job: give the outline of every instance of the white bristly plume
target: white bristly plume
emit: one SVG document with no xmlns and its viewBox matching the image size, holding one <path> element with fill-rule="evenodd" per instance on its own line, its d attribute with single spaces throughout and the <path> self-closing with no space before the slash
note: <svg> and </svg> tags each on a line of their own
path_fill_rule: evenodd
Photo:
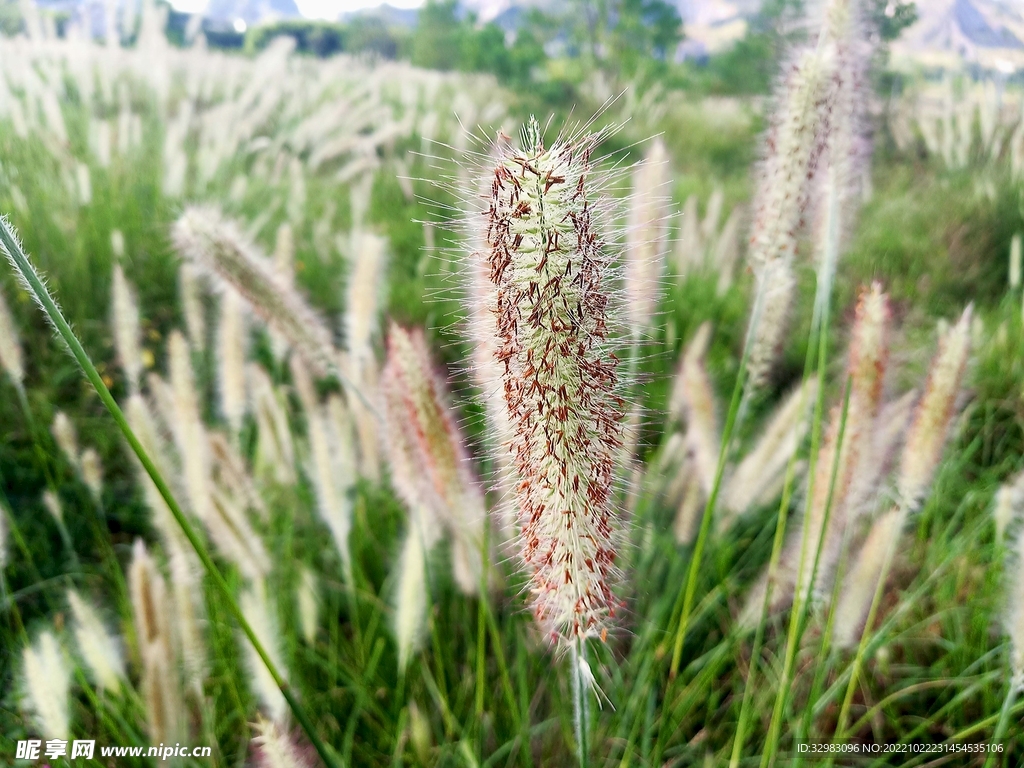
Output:
<svg viewBox="0 0 1024 768">
<path fill-rule="evenodd" d="M 353 262 L 350 269 L 346 299 L 346 308 L 344 324 L 349 361 L 358 374 L 371 360 L 373 355 L 371 341 L 378 328 L 378 320 L 386 263 L 387 243 L 385 239 L 369 232 L 357 231 L 352 234 Z"/>
<path fill-rule="evenodd" d="M 436 528 L 437 523 L 428 519 L 430 514 L 422 510 L 413 510 L 410 514 L 410 522 L 405 538 L 399 564 L 399 576 L 395 599 L 395 632 L 398 649 L 399 668 L 404 670 L 414 652 L 418 649 L 426 624 L 426 615 L 429 598 L 426 569 L 427 543 L 424 538 L 436 539 L 436 534 L 430 532 L 430 528 Z"/>
<path fill-rule="evenodd" d="M 219 323 L 217 330 L 217 338 L 218 390 L 221 413 L 228 423 L 233 434 L 237 435 L 241 429 L 244 415 L 247 407 L 246 398 L 245 364 L 246 360 L 248 330 L 246 325 L 245 306 L 242 298 L 233 288 L 225 287 L 221 294 Z"/>
<path fill-rule="evenodd" d="M 254 727 L 258 735 L 252 740 L 257 749 L 258 768 L 313 768 L 314 763 L 298 749 L 297 745 L 293 742 L 278 723 L 259 717 Z"/>
<path fill-rule="evenodd" d="M 23 385 L 25 374 L 21 344 L 13 317 L 10 312 L 3 293 L 0 291 L 0 365 L 19 389 Z"/>
<path fill-rule="evenodd" d="M 281 635 L 275 613 L 275 608 L 267 596 L 265 584 L 258 582 L 243 591 L 239 597 L 239 604 L 241 611 L 267 655 L 282 676 L 286 676 L 286 669 L 283 663 L 278 642 Z M 245 653 L 251 677 L 251 686 L 262 707 L 274 722 L 283 723 L 288 713 L 288 705 L 283 695 L 253 646 L 243 634 L 239 639 Z"/>
<path fill-rule="evenodd" d="M 210 504 L 209 455 L 206 433 L 201 417 L 199 398 L 196 389 L 188 343 L 180 332 L 174 330 L 168 338 L 168 364 L 173 396 L 174 422 L 170 424 L 182 463 L 187 495 L 192 511 L 199 519 L 204 520 L 208 517 Z"/>
<path fill-rule="evenodd" d="M 32 716 L 34 732 L 47 739 L 69 739 L 70 733 L 69 692 L 71 680 L 71 674 L 61 645 L 53 631 L 47 629 L 40 634 L 33 645 L 23 650 L 24 698 L 23 709 Z"/>
<path fill-rule="evenodd" d="M 103 475 L 102 464 L 98 453 L 95 448 L 90 447 L 83 451 L 80 458 L 81 476 L 83 481 L 89 490 L 94 500 L 98 502 L 102 498 L 103 484 Z"/>
<path fill-rule="evenodd" d="M 299 576 L 299 582 L 297 586 L 297 606 L 302 636 L 306 643 L 311 646 L 315 644 L 319 620 L 319 600 L 316 576 L 309 567 L 302 567 Z"/>
<path fill-rule="evenodd" d="M 845 579 L 840 594 L 839 602 L 835 610 L 835 623 L 833 633 L 833 643 L 840 648 L 850 648 L 857 644 L 877 586 L 879 575 L 883 570 L 892 541 L 900 535 L 904 518 L 897 509 L 893 509 L 877 519 L 872 526 L 868 536 L 857 555 L 852 568 Z"/>
<path fill-rule="evenodd" d="M 319 402 L 308 370 L 300 358 L 294 356 L 291 360 L 292 377 L 306 414 L 307 430 L 310 452 L 310 474 L 316 495 L 318 512 L 330 531 L 341 558 L 346 580 L 351 576 L 351 557 L 348 539 L 351 526 L 351 505 L 346 493 L 350 479 L 336 474 L 331 431 L 324 409 Z"/>
<path fill-rule="evenodd" d="M 108 693 L 116 693 L 126 679 L 125 666 L 119 642 L 108 630 L 97 610 L 74 590 L 69 590 L 68 601 L 74 620 L 74 633 L 77 649 L 97 686 Z"/>
<path fill-rule="evenodd" d="M 179 268 L 178 277 L 179 296 L 191 346 L 200 352 L 206 349 L 206 333 L 205 310 L 202 299 L 202 291 L 197 267 L 190 263 L 183 263 Z"/>
<path fill-rule="evenodd" d="M 80 460 L 76 429 L 67 414 L 62 411 L 56 411 L 51 427 L 51 431 L 58 446 L 72 465 L 77 470 L 80 465 Z"/>
<path fill-rule="evenodd" d="M 126 376 L 129 393 L 136 393 L 143 369 L 143 364 L 140 346 L 140 328 L 139 311 L 134 291 L 128 282 L 120 264 L 115 264 L 113 271 L 111 304 L 115 346 L 119 363 Z"/>
<path fill-rule="evenodd" d="M 667 245 L 669 213 L 669 174 L 668 155 L 662 140 L 658 137 L 653 143 L 644 161 L 636 167 L 633 177 L 633 187 L 627 219 L 625 266 L 626 315 L 634 341 L 640 339 L 651 323 L 657 310 L 661 292 L 661 282 Z"/>
</svg>

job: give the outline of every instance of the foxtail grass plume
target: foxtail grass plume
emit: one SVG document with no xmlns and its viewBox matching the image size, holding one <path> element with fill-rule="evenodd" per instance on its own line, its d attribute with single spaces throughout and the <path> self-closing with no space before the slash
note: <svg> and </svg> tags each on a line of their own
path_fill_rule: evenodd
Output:
<svg viewBox="0 0 1024 768">
<path fill-rule="evenodd" d="M 302 636 L 306 643 L 311 646 L 315 643 L 319 622 L 319 598 L 316 577 L 312 570 L 307 567 L 302 567 L 299 573 L 299 578 L 297 589 L 296 602 Z"/>
<path fill-rule="evenodd" d="M 438 523 L 424 507 L 417 507 L 410 510 L 409 522 L 399 561 L 399 574 L 395 597 L 394 627 L 399 669 L 404 670 L 413 654 L 418 650 L 424 634 L 429 599 L 427 571 L 427 554 L 438 536 Z"/>
<path fill-rule="evenodd" d="M 1018 527 L 1012 540 L 1012 545 L 1006 553 L 1008 580 L 1003 623 L 1011 642 L 1010 665 L 1012 674 L 1011 684 L 1018 692 L 1024 688 L 1024 533 Z M 1003 529 L 999 534 L 1000 540 L 1013 519 L 1018 516 L 1024 494 L 1024 475 L 1020 475 L 1014 481 L 1003 486 L 997 498 L 1002 497 L 999 505 L 1005 507 L 1007 520 L 1000 524 L 997 517 L 997 528 Z"/>
<path fill-rule="evenodd" d="M 254 727 L 257 734 L 253 741 L 256 751 L 258 768 L 314 768 L 315 763 L 289 736 L 278 722 L 272 721 L 259 717 Z"/>
<path fill-rule="evenodd" d="M 262 540 L 250 524 L 243 507 L 236 498 L 216 488 L 211 495 L 207 516 L 203 521 L 213 543 L 221 554 L 234 563 L 245 577 L 252 581 L 259 581 L 269 574 L 271 567 L 270 559 Z"/>
<path fill-rule="evenodd" d="M 1011 525 L 1017 518 L 1024 505 L 1024 473 L 1020 473 L 1014 478 L 1002 485 L 995 494 L 993 508 L 993 515 L 996 531 L 996 541 L 1002 543 Z"/>
<path fill-rule="evenodd" d="M 273 268 L 282 284 L 292 287 L 294 286 L 294 278 L 295 242 L 293 230 L 290 223 L 284 222 L 278 228 L 275 239 L 275 248 L 273 256 Z M 271 343 L 275 356 L 278 360 L 283 360 L 289 348 L 288 339 L 270 328 Z"/>
<path fill-rule="evenodd" d="M 83 451 L 80 458 L 81 476 L 94 501 L 99 502 L 102 497 L 103 485 L 103 473 L 102 464 L 96 448 L 89 447 Z"/>
<path fill-rule="evenodd" d="M 22 388 L 25 376 L 24 365 L 21 343 L 13 317 L 10 311 L 3 293 L 0 291 L 0 365 L 15 385 Z"/>
<path fill-rule="evenodd" d="M 203 608 L 202 583 L 199 563 L 193 551 L 180 542 L 181 535 L 169 546 L 168 561 L 172 602 L 174 609 L 174 634 L 187 681 L 195 693 L 201 697 L 205 678 L 207 674 L 206 655 L 202 628 L 204 619 Z"/>
<path fill-rule="evenodd" d="M 114 339 L 118 360 L 127 380 L 129 393 L 133 393 L 137 391 L 144 367 L 140 345 L 140 325 L 138 304 L 133 289 L 127 280 L 121 264 L 115 264 L 112 277 L 111 320 L 114 331 Z"/>
<path fill-rule="evenodd" d="M 286 668 L 282 660 L 279 644 L 280 633 L 274 607 L 268 596 L 264 582 L 258 582 L 243 591 L 239 597 L 239 607 L 259 642 L 281 675 L 286 677 Z M 251 677 L 251 685 L 263 708 L 274 722 L 283 723 L 289 710 L 286 700 L 250 641 L 244 635 L 240 639 L 244 649 Z"/>
<path fill-rule="evenodd" d="M 206 432 L 201 415 L 199 396 L 196 388 L 189 346 L 183 334 L 175 330 L 168 338 L 168 364 L 173 405 L 173 420 L 169 423 L 181 458 L 186 492 L 193 513 L 201 520 L 209 518 L 210 504 L 210 466 Z"/>
<path fill-rule="evenodd" d="M 877 588 L 878 580 L 885 569 L 893 541 L 900 536 L 905 518 L 898 509 L 893 509 L 881 516 L 874 522 L 867 537 L 856 556 L 853 566 L 844 580 L 838 604 L 835 610 L 835 622 L 833 632 L 833 644 L 839 648 L 852 648 L 858 643 L 864 623 Z"/>
<path fill-rule="evenodd" d="M 712 261 L 718 273 L 718 280 L 716 286 L 716 292 L 717 296 L 723 296 L 731 286 L 734 278 L 735 266 L 740 254 L 740 238 L 741 214 L 739 208 L 733 208 L 716 240 L 712 257 Z"/>
<path fill-rule="evenodd" d="M 136 539 L 128 572 L 129 591 L 131 600 L 137 641 L 139 645 L 140 652 L 150 645 L 159 644 L 169 652 L 171 647 L 167 613 L 166 584 L 146 546 L 141 539 Z"/>
<path fill-rule="evenodd" d="M 886 404 L 881 408 L 875 421 L 874 434 L 870 444 L 862 453 L 845 502 L 845 517 L 847 525 L 874 510 L 878 491 L 882 481 L 891 471 L 903 442 L 918 396 L 917 391 L 911 390 L 895 400 Z"/>
<path fill-rule="evenodd" d="M 822 133 L 827 126 L 829 84 L 833 74 L 833 46 L 820 46 L 800 52 L 786 70 L 768 140 L 768 153 L 761 168 L 755 204 L 755 217 L 750 242 L 749 258 L 757 279 L 757 290 L 762 299 L 761 317 L 753 317 L 748 367 L 751 385 L 755 387 L 765 380 L 783 336 L 794 285 L 792 263 L 808 198 L 808 178 L 821 148 Z"/>
<path fill-rule="evenodd" d="M 71 680 L 71 674 L 61 644 L 53 631 L 47 629 L 40 633 L 34 644 L 23 650 L 24 699 L 22 706 L 24 711 L 32 717 L 33 731 L 47 739 L 68 739 L 70 735 L 69 695 Z"/>
<path fill-rule="evenodd" d="M 655 138 L 644 160 L 636 167 L 633 177 L 633 188 L 627 216 L 624 281 L 626 297 L 626 313 L 632 337 L 637 340 L 644 334 L 651 323 L 657 310 L 661 291 L 661 282 L 667 246 L 669 211 L 669 174 L 668 155 L 662 139 Z"/>
<path fill-rule="evenodd" d="M 704 323 L 699 329 L 682 357 L 676 381 L 673 400 L 677 403 L 686 424 L 685 438 L 688 452 L 692 459 L 701 489 L 705 495 L 710 494 L 716 478 L 720 439 L 713 386 L 704 364 L 704 355 L 710 339 L 711 330 L 710 323 Z"/>
<path fill-rule="evenodd" d="M 174 658 L 159 644 L 155 643 L 144 647 L 141 652 L 142 660 L 142 692 L 145 705 L 149 738 L 152 742 L 171 743 L 181 740 L 183 729 L 182 717 L 183 706 L 177 670 L 174 664 Z"/>
<path fill-rule="evenodd" d="M 1014 489 L 1010 484 L 1004 484 L 995 492 L 993 500 L 993 517 L 996 533 L 996 542 L 1001 544 L 1005 537 L 1006 531 L 1015 516 Z"/>
<path fill-rule="evenodd" d="M 256 513 L 265 523 L 268 519 L 268 509 L 253 480 L 249 473 L 245 461 L 233 444 L 226 436 L 218 432 L 211 432 L 209 436 L 209 446 L 213 463 L 213 481 L 215 486 L 237 501 L 240 507 Z"/>
<path fill-rule="evenodd" d="M 335 453 L 330 426 L 325 410 L 319 401 L 310 374 L 301 358 L 293 356 L 290 362 L 293 381 L 306 414 L 307 435 L 310 452 L 310 476 L 312 480 L 317 502 L 317 510 L 329 530 L 340 555 L 346 580 L 351 578 L 351 555 L 349 543 L 352 511 L 347 493 L 355 478 L 336 472 Z"/>
<path fill-rule="evenodd" d="M 759 311 L 751 319 L 753 333 L 749 338 L 750 347 L 747 368 L 750 385 L 755 387 L 763 384 L 767 379 L 773 364 L 783 344 L 796 286 L 796 279 L 790 262 L 778 261 L 767 265 L 757 275 L 757 292 L 760 296 Z"/>
<path fill-rule="evenodd" d="M 237 435 L 241 429 L 247 405 L 246 396 L 245 367 L 246 362 L 248 333 L 243 299 L 232 287 L 226 286 L 222 291 L 220 305 L 220 316 L 217 331 L 218 390 L 221 413 L 228 423 L 232 433 Z"/>
<path fill-rule="evenodd" d="M 74 590 L 69 590 L 68 601 L 74 620 L 74 634 L 78 651 L 97 686 L 108 693 L 116 693 L 126 678 L 125 666 L 120 646 L 117 639 L 110 633 L 95 607 L 86 601 Z"/>
<path fill-rule="evenodd" d="M 245 299 L 251 309 L 271 327 L 284 336 L 318 373 L 324 375 L 335 370 L 337 357 L 328 327 L 291 285 L 283 282 L 270 263 L 240 231 L 234 223 L 224 219 L 212 208 L 190 207 L 175 223 L 172 234 L 176 248 L 201 269 L 231 286 Z"/>
<path fill-rule="evenodd" d="M 206 328 L 205 309 L 202 298 L 202 291 L 198 269 L 195 265 L 185 262 L 179 267 L 178 276 L 178 287 L 181 305 L 191 346 L 198 351 L 204 351 L 206 347 Z"/>
<path fill-rule="evenodd" d="M 169 446 L 161 434 L 148 401 L 142 395 L 136 394 L 129 397 L 124 409 L 128 422 L 145 451 L 163 477 L 172 478 L 177 475 L 168 456 Z M 146 503 L 153 515 L 153 522 L 165 545 L 169 547 L 173 541 L 181 541 L 184 537 L 170 510 L 149 474 L 142 466 L 140 462 L 136 462 L 137 476 L 143 487 Z M 160 380 L 153 378 L 150 385 Z"/>
<path fill-rule="evenodd" d="M 968 306 L 957 323 L 946 331 L 940 339 L 938 349 L 932 362 L 924 392 L 918 405 L 908 433 L 898 474 L 897 486 L 901 504 L 907 512 L 915 510 L 924 499 L 940 460 L 969 356 L 972 307 Z"/>
<path fill-rule="evenodd" d="M 598 231 L 604 206 L 589 157 L 599 137 L 580 133 L 545 148 L 538 123 L 533 118 L 523 130 L 521 150 L 501 136 L 487 215 L 488 259 L 497 293 L 498 345 L 506 403 L 515 432 L 511 447 L 515 462 L 523 560 L 528 569 L 534 614 L 551 640 L 574 643 L 593 636 L 604 637 L 617 602 L 611 587 L 615 556 L 612 492 L 615 456 L 621 444 L 622 399 L 617 394 L 616 358 L 608 350 L 608 273 L 611 259 Z"/>
<path fill-rule="evenodd" d="M 371 343 L 378 324 L 386 265 L 387 241 L 383 238 L 368 231 L 355 231 L 352 236 L 352 261 L 346 294 L 346 308 L 344 322 L 347 349 L 350 363 L 358 374 L 373 356 Z"/>
<path fill-rule="evenodd" d="M 393 323 L 389 330 L 387 359 L 382 378 L 382 387 L 386 408 L 389 457 L 391 461 L 393 482 L 410 509 L 427 506 L 435 518 L 446 526 L 453 536 L 453 573 L 461 589 L 470 594 L 477 591 L 482 573 L 482 556 L 485 510 L 483 494 L 472 475 L 464 442 L 446 403 L 446 388 L 443 381 L 434 371 L 422 331 L 408 331 Z"/>
<path fill-rule="evenodd" d="M 252 389 L 251 393 L 258 434 L 255 468 L 257 476 L 281 485 L 292 485 L 296 482 L 294 443 L 286 408 L 281 395 L 262 366 L 250 364 L 248 370 L 248 380 Z"/>
<path fill-rule="evenodd" d="M 65 412 L 58 410 L 55 414 L 51 427 L 51 431 L 57 444 L 72 466 L 77 470 L 80 465 L 80 458 L 76 430 L 73 423 Z"/>
<path fill-rule="evenodd" d="M 48 489 L 43 492 L 42 497 L 43 504 L 46 509 L 54 520 L 59 526 L 63 526 L 64 522 L 63 507 L 59 497 L 54 491 Z"/>
</svg>

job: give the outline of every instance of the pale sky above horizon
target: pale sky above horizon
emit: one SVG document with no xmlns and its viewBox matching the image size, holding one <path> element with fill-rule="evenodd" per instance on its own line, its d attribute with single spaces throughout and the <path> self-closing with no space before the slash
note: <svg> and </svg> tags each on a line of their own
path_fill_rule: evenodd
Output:
<svg viewBox="0 0 1024 768">
<path fill-rule="evenodd" d="M 342 13 L 379 6 L 384 0 L 295 0 L 300 12 L 304 16 L 308 18 L 318 18 L 334 20 Z M 201 12 L 206 8 L 208 0 L 172 0 L 172 5 L 179 11 L 191 13 Z M 425 0 L 386 0 L 389 5 L 399 8 L 415 8 L 421 6 Z"/>
</svg>

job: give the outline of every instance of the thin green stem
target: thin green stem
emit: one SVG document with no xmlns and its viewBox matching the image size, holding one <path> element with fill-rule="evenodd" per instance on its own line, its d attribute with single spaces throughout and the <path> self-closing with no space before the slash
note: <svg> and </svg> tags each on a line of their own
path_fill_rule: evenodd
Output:
<svg viewBox="0 0 1024 768">
<path fill-rule="evenodd" d="M 1002 705 L 998 722 L 990 744 L 1001 744 L 1008 728 L 1011 710 L 1018 694 L 1018 683 L 1015 679 L 1011 679 L 1008 685 L 1007 693 Z M 990 768 L 993 764 L 996 753 L 989 751 L 984 768 Z"/>
<path fill-rule="evenodd" d="M 579 640 L 572 645 L 570 658 L 574 712 L 574 722 L 577 747 L 577 754 L 580 768 L 589 768 L 589 743 L 588 739 L 589 719 L 589 711 L 587 695 L 588 691 L 583 678 L 586 660 L 584 640 Z"/>
<path fill-rule="evenodd" d="M 251 643 L 309 739 L 325 764 L 333 768 L 341 768 L 322 742 L 307 714 L 269 656 L 236 602 L 224 577 L 210 557 L 203 543 L 182 510 L 166 482 L 138 439 L 83 347 L 22 248 L 13 228 L 5 217 L 0 217 L 0 245 L 30 292 L 37 301 L 104 404 L 161 495 L 181 529 L 198 556 L 211 580 L 223 597 L 243 632 Z"/>
</svg>

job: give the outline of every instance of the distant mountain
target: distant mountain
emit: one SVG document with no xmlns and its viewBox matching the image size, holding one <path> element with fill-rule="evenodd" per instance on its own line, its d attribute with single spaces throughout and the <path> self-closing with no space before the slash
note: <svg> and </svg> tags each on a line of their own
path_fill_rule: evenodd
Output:
<svg viewBox="0 0 1024 768">
<path fill-rule="evenodd" d="M 378 18 L 387 25 L 409 29 L 415 27 L 418 21 L 419 10 L 415 8 L 410 9 L 395 7 L 385 3 L 378 6 L 340 14 L 337 21 L 344 22 L 357 17 L 365 17 Z"/>
<path fill-rule="evenodd" d="M 917 4 L 918 20 L 892 45 L 893 63 L 899 66 L 921 65 L 941 67 L 958 67 L 965 62 L 987 69 L 999 70 L 1007 74 L 1024 69 L 1024 0 L 919 0 Z"/>
</svg>

